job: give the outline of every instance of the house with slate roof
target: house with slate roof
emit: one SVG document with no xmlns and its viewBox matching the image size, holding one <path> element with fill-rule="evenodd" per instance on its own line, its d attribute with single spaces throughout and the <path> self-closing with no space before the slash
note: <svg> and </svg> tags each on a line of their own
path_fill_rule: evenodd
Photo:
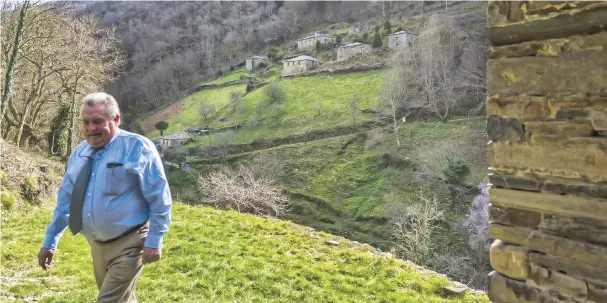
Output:
<svg viewBox="0 0 607 303">
<path fill-rule="evenodd" d="M 289 76 L 307 72 L 311 70 L 314 67 L 322 64 L 322 62 L 310 56 L 303 55 L 287 60 L 283 60 L 283 67 L 282 76 Z"/>
<path fill-rule="evenodd" d="M 314 35 L 302 38 L 297 40 L 298 48 L 299 50 L 308 49 L 312 49 L 316 47 L 317 40 L 318 42 L 319 40 L 322 44 L 334 42 L 336 41 L 336 37 L 328 34 L 323 34 L 315 33 Z"/>
</svg>

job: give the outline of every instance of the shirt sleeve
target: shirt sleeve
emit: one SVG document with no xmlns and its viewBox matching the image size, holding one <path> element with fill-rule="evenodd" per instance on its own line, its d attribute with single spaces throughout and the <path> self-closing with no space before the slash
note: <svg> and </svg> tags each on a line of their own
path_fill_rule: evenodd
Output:
<svg viewBox="0 0 607 303">
<path fill-rule="evenodd" d="M 73 186 L 66 170 L 58 191 L 57 198 L 57 204 L 53 213 L 52 219 L 46 230 L 46 234 L 42 246 L 43 248 L 56 249 L 59 240 L 68 225 L 71 193 Z M 69 167 L 72 157 L 70 157 L 67 164 Z M 76 153 L 75 150 L 72 155 Z"/>
<path fill-rule="evenodd" d="M 171 217 L 172 200 L 168 183 L 160 157 L 153 144 L 144 144 L 141 154 L 139 158 L 138 172 L 141 191 L 146 202 L 149 208 L 149 214 L 150 226 L 147 238 L 144 243 L 144 246 L 150 248 L 162 248 L 162 239 L 169 229 Z"/>
</svg>

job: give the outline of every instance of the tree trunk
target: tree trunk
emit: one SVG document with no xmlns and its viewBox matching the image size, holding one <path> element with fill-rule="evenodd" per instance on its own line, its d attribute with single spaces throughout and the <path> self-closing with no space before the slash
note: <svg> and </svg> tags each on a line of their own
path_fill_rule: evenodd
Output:
<svg viewBox="0 0 607 303">
<path fill-rule="evenodd" d="M 79 67 L 76 72 L 76 75 L 73 87 L 71 91 L 72 97 L 71 107 L 70 118 L 70 122 L 68 131 L 67 154 L 68 156 L 71 155 L 73 147 L 74 125 L 75 112 L 76 104 L 76 88 L 78 83 L 79 77 Z"/>
<path fill-rule="evenodd" d="M 25 21 L 26 13 L 29 6 L 29 1 L 25 1 L 21 7 L 20 12 L 19 19 L 15 36 L 14 44 L 5 75 L 5 84 L 0 102 L 0 126 L 9 103 L 12 96 L 12 88 L 13 76 L 17 59 L 19 53 L 21 40 L 23 35 L 23 29 Z"/>
<path fill-rule="evenodd" d="M 27 117 L 29 113 L 31 107 L 31 103 L 29 101 L 26 105 L 25 110 L 19 122 L 18 128 L 16 134 L 15 132 L 14 141 L 17 146 L 21 146 L 21 139 Z"/>
</svg>

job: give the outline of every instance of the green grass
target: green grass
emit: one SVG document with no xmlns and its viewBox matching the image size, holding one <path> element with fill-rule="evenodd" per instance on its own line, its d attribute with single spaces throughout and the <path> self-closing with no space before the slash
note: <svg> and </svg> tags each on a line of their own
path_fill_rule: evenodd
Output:
<svg viewBox="0 0 607 303">
<path fill-rule="evenodd" d="M 227 110 L 217 113 L 215 120 L 208 123 L 211 128 L 220 128 L 235 125 L 255 124 L 237 133 L 230 141 L 236 143 L 249 143 L 258 138 L 272 138 L 319 129 L 348 125 L 352 122 L 351 111 L 347 103 L 356 96 L 360 97 L 360 101 L 357 106 L 359 110 L 373 108 L 377 105 L 382 80 L 382 71 L 372 71 L 333 76 L 317 75 L 309 77 L 289 78 L 276 81 L 283 87 L 285 94 L 285 99 L 280 105 L 268 106 L 263 86 L 243 97 L 243 108 L 234 112 Z M 218 109 L 229 103 L 229 93 L 233 90 L 245 91 L 246 85 L 240 85 L 221 88 L 205 90 L 193 94 L 185 100 L 186 110 L 176 114 L 169 120 L 169 127 L 164 134 L 169 134 L 189 127 L 200 126 L 200 120 L 196 111 L 196 105 L 203 100 L 208 100 Z M 219 140 L 211 136 L 199 138 L 199 145 L 208 145 Z M 357 113 L 358 122 L 371 118 L 369 114 Z M 157 131 L 145 134 L 150 137 L 158 135 Z M 219 137 L 224 135 L 215 135 Z"/>
<path fill-rule="evenodd" d="M 137 288 L 139 302 L 389 302 L 489 302 L 485 295 L 467 295 L 463 298 L 448 298 L 443 296 L 442 287 L 451 284 L 445 278 L 423 272 L 418 268 L 397 259 L 383 257 L 370 253 L 374 250 L 369 246 L 357 244 L 322 232 L 313 234 L 306 228 L 284 221 L 260 218 L 231 211 L 219 211 L 175 204 L 173 215 L 173 224 L 164 242 L 163 258 L 160 262 L 146 266 Z M 73 237 L 68 231 L 60 242 L 55 265 L 48 271 L 43 271 L 37 267 L 36 255 L 43 237 L 44 229 L 51 216 L 50 207 L 37 207 L 3 214 L 2 253 L 2 302 L 13 296 L 18 300 L 40 299 L 40 302 L 92 302 L 97 292 L 93 276 L 88 245 L 82 236 Z M 325 241 L 331 239 L 340 241 L 339 246 L 327 246 Z"/>
<path fill-rule="evenodd" d="M 382 71 L 372 71 L 374 72 L 354 73 L 335 76 L 317 75 L 309 77 L 289 78 L 276 81 L 284 88 L 285 98 L 282 103 L 273 105 L 267 104 L 263 86 L 244 97 L 244 108 L 235 112 L 225 112 L 219 115 L 216 120 L 211 123 L 211 128 L 219 128 L 232 125 L 250 125 L 231 136 L 229 143 L 249 143 L 256 139 L 267 138 L 275 138 L 297 133 L 303 133 L 314 130 L 350 125 L 352 121 L 352 115 L 349 105 L 349 101 L 358 96 L 360 100 L 357 106 L 358 110 L 376 108 L 382 80 Z M 199 137 L 197 145 L 212 145 L 220 140 L 218 138 L 226 135 L 218 134 L 207 137 Z M 357 124 L 370 119 L 373 115 L 357 112 Z M 183 118 L 175 118 L 181 121 Z"/>
</svg>

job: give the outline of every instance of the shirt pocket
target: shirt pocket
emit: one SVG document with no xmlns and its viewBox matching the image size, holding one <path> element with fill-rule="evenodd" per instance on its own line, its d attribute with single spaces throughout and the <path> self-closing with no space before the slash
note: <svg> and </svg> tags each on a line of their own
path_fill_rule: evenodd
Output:
<svg viewBox="0 0 607 303">
<path fill-rule="evenodd" d="M 105 179 L 104 194 L 107 195 L 120 195 L 129 189 L 133 185 L 128 175 L 127 171 L 124 166 L 117 166 L 115 167 L 108 167 L 106 173 Z"/>
</svg>

